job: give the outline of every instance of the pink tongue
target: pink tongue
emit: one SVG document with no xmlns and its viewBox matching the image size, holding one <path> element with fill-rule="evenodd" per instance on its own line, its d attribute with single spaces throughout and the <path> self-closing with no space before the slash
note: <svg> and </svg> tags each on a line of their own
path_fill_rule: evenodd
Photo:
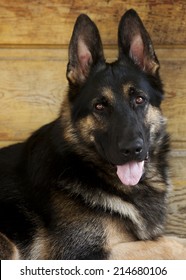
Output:
<svg viewBox="0 0 186 280">
<path fill-rule="evenodd" d="M 127 186 L 133 186 L 137 184 L 142 176 L 143 173 L 144 161 L 139 162 L 133 161 L 128 163 L 127 163 L 123 165 L 118 165 L 117 168 L 117 174 L 122 183 Z"/>
</svg>

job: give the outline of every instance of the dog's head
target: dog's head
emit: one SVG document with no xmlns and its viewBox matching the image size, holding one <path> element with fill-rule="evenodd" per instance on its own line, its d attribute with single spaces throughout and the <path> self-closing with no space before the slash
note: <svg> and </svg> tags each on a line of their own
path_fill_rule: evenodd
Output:
<svg viewBox="0 0 186 280">
<path fill-rule="evenodd" d="M 134 10 L 130 10 L 125 13 L 121 19 L 118 30 L 118 44 L 119 52 L 118 59 L 112 63 L 107 63 L 104 57 L 102 44 L 98 29 L 88 16 L 84 15 L 80 15 L 76 22 L 70 43 L 69 50 L 69 62 L 67 68 L 67 76 L 69 83 L 69 89 L 67 101 L 68 105 L 64 102 L 63 107 L 68 106 L 69 110 L 67 115 L 66 108 L 62 108 L 62 112 L 66 112 L 66 120 L 68 128 L 65 133 L 65 137 L 81 151 L 87 151 L 91 158 L 92 154 L 96 154 L 104 161 L 117 168 L 117 174 L 119 178 L 124 185 L 136 185 L 140 180 L 144 172 L 144 164 L 149 155 L 158 144 L 159 131 L 163 129 L 164 123 L 159 107 L 162 100 L 163 93 L 162 86 L 158 73 L 159 65 L 151 40 L 138 15 Z"/>
</svg>

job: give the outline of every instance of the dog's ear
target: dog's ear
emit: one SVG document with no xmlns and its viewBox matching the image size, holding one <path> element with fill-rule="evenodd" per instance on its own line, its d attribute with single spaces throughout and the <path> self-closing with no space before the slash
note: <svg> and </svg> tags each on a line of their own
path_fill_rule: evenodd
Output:
<svg viewBox="0 0 186 280">
<path fill-rule="evenodd" d="M 159 63 L 153 48 L 153 45 L 149 35 L 137 13 L 131 9 L 126 12 L 122 17 L 119 25 L 118 32 L 119 59 L 126 55 L 130 57 L 133 61 L 136 64 L 145 72 L 154 75 L 156 74 L 159 68 Z"/>
<path fill-rule="evenodd" d="M 103 49 L 101 40 L 99 32 L 96 26 L 92 20 L 85 14 L 81 14 L 77 19 L 75 24 L 70 43 L 69 48 L 69 62 L 67 66 L 67 77 L 70 83 L 77 85 L 83 84 L 88 76 L 91 69 L 97 63 L 105 61 L 103 53 Z"/>
</svg>

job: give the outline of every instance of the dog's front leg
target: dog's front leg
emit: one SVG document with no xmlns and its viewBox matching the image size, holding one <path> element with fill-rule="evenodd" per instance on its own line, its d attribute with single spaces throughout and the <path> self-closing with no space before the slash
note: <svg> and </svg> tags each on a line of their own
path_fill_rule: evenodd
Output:
<svg viewBox="0 0 186 280">
<path fill-rule="evenodd" d="M 186 239 L 182 239 L 174 237 L 162 237 L 157 240 L 137 241 L 125 243 L 120 243 L 114 246 L 111 250 L 109 259 L 116 260 L 133 260 L 131 259 L 138 260 L 182 260 L 180 259 L 186 260 Z"/>
</svg>

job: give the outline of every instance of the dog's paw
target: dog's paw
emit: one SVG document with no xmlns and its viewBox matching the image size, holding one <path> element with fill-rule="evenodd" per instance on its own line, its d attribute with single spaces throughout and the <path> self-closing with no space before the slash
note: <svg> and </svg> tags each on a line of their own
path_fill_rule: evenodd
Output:
<svg viewBox="0 0 186 280">
<path fill-rule="evenodd" d="M 169 259 L 175 259 L 182 260 L 180 259 L 186 260 L 186 240 L 185 238 L 181 238 L 173 236 L 167 236 L 162 238 L 165 249 L 167 249 Z"/>
<path fill-rule="evenodd" d="M 185 248 L 186 246 L 186 238 L 182 238 L 175 236 L 168 236 L 170 235 L 166 236 L 166 238 L 170 240 L 178 243 L 184 246 Z"/>
<path fill-rule="evenodd" d="M 115 259 L 132 260 L 130 259 L 143 260 L 147 259 L 150 260 L 186 260 L 186 240 L 184 239 L 179 238 L 175 237 L 163 236 L 156 240 L 136 241 L 135 242 L 121 243 L 114 246 L 111 251 L 110 258 L 111 259 Z"/>
</svg>

